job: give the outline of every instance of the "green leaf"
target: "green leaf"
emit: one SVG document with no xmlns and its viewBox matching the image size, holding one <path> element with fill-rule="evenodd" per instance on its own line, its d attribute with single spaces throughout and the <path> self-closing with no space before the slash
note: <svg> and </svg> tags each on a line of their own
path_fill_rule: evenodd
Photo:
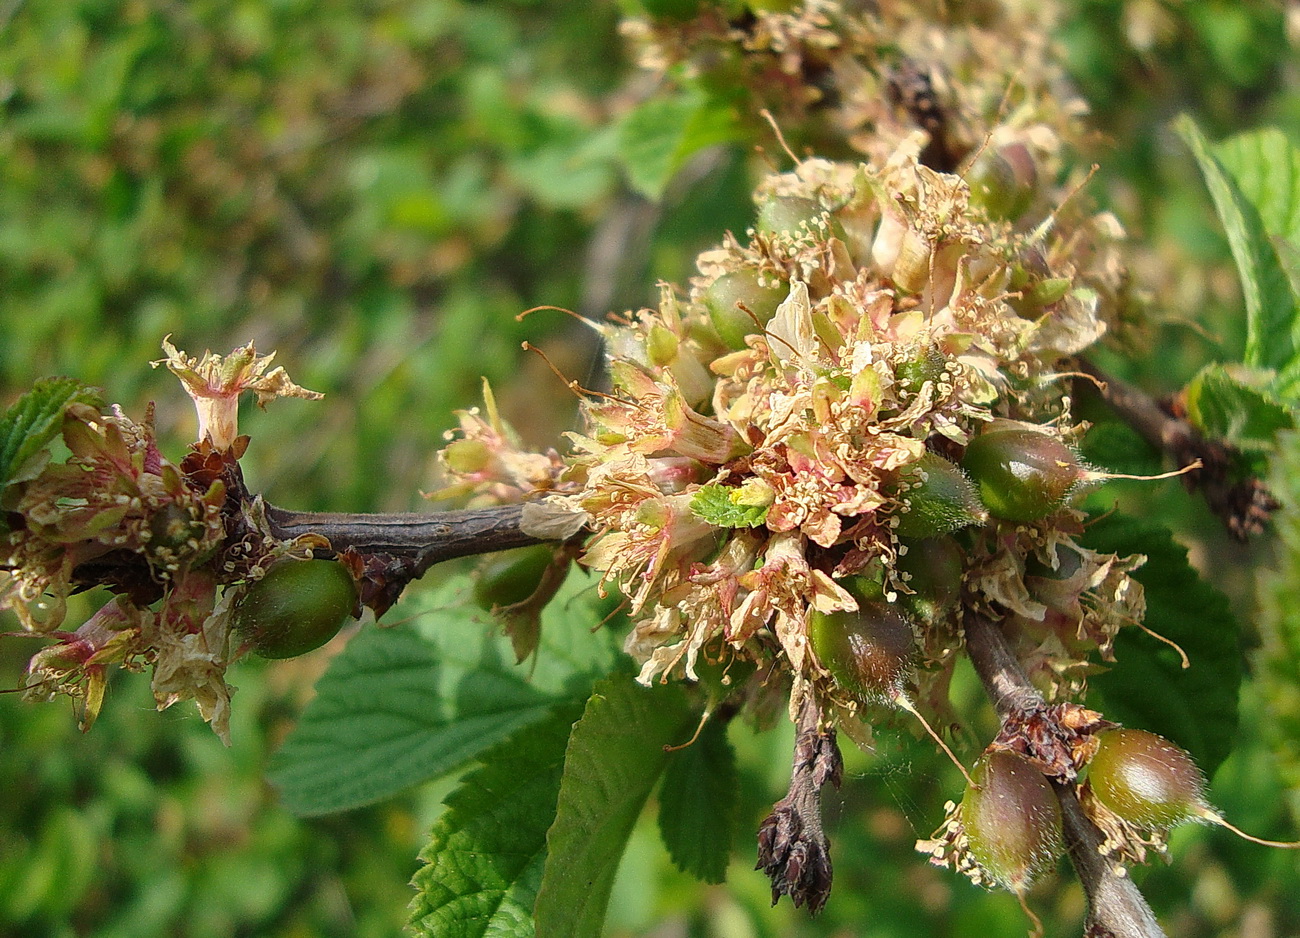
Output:
<svg viewBox="0 0 1300 938">
<path fill-rule="evenodd" d="M 658 199 L 676 173 L 694 154 L 707 147 L 740 139 L 741 130 L 737 113 L 733 107 L 712 99 L 698 88 L 685 88 L 670 96 L 656 97 L 646 101 L 626 116 L 619 127 L 618 151 L 633 188 L 650 199 Z"/>
<path fill-rule="evenodd" d="M 439 818 L 420 857 L 425 863 L 412 880 L 418 894 L 411 903 L 409 925 L 416 935 L 432 938 L 531 938 L 534 933 L 532 910 L 541 881 L 546 852 L 546 834 L 555 816 L 568 738 L 580 708 L 564 708 L 549 719 L 532 725 L 481 757 L 482 766 L 464 778 L 459 787 L 446 799 L 447 811 Z"/>
<path fill-rule="evenodd" d="M 1091 678 L 1091 685 L 1105 700 L 1102 710 L 1109 718 L 1167 736 L 1189 751 L 1208 774 L 1229 754 L 1237 727 L 1238 695 L 1243 667 L 1237 626 L 1226 597 L 1198 575 L 1188 562 L 1186 549 L 1174 542 L 1168 529 L 1133 518 L 1113 514 L 1092 520 L 1080 542 L 1091 549 L 1122 555 L 1145 554 L 1148 562 L 1132 575 L 1145 589 L 1147 605 L 1145 627 L 1182 647 L 1191 663 L 1183 670 L 1176 650 L 1134 627 L 1122 629 L 1114 642 L 1116 661 L 1108 671 Z"/>
<path fill-rule="evenodd" d="M 1300 605 L 1296 601 L 1296 585 L 1300 580 L 1300 432 L 1282 435 L 1270 482 L 1270 488 L 1282 502 L 1282 508 L 1273 516 L 1277 535 L 1275 557 L 1270 569 L 1261 571 L 1258 593 L 1259 607 L 1258 625 L 1261 638 L 1257 686 L 1265 700 L 1269 718 L 1261 728 L 1277 759 L 1277 765 L 1290 791 L 1300 791 L 1300 691 L 1297 687 L 1296 671 L 1300 656 Z"/>
<path fill-rule="evenodd" d="M 1300 247 L 1300 152 L 1278 128 L 1265 128 L 1240 134 L 1222 141 L 1213 147 L 1214 156 L 1231 176 L 1238 190 L 1255 209 L 1267 235 Z"/>
<path fill-rule="evenodd" d="M 1245 364 L 1282 371 L 1295 361 L 1300 324 L 1297 320 L 1297 299 L 1266 225 L 1268 221 L 1289 228 L 1300 178 L 1296 173 L 1295 151 L 1281 152 L 1275 144 L 1263 145 L 1248 138 L 1237 138 L 1217 148 L 1212 147 L 1191 118 L 1185 115 L 1175 120 L 1175 128 L 1192 150 L 1209 189 L 1225 231 L 1241 278 L 1247 316 Z M 1273 236 L 1285 239 L 1287 235 L 1281 229 Z"/>
<path fill-rule="evenodd" d="M 454 771 L 520 729 L 550 719 L 557 706 L 585 699 L 594 681 L 611 669 L 616 655 L 607 631 L 589 633 L 600 618 L 588 577 L 575 573 L 543 614 L 542 638 L 535 665 L 516 666 L 509 644 L 486 614 L 467 604 L 471 586 L 463 576 L 399 605 L 392 614 L 397 621 L 415 617 L 415 624 L 365 630 L 329 665 L 300 721 L 272 761 L 269 774 L 292 812 L 309 816 L 360 806 L 382 799 L 410 785 Z"/>
<path fill-rule="evenodd" d="M 707 523 L 720 527 L 738 528 L 743 527 L 756 527 L 763 524 L 770 506 L 741 504 L 736 500 L 742 496 L 743 489 L 714 483 L 710 483 L 703 486 L 692 498 L 690 505 L 692 512 L 699 518 Z"/>
<path fill-rule="evenodd" d="M 70 378 L 41 379 L 0 416 L 0 488 L 31 477 L 30 464 L 61 431 L 65 409 L 73 403 L 83 403 L 98 407 L 102 404 L 97 392 Z"/>
<path fill-rule="evenodd" d="M 1219 364 L 1209 364 L 1186 387 L 1186 403 L 1189 420 L 1206 436 L 1226 440 L 1243 451 L 1258 452 L 1269 451 L 1274 448 L 1278 431 L 1294 428 L 1295 423 L 1292 411 L 1276 399 L 1263 384 L 1266 379 L 1250 373 L 1247 369 Z"/>
<path fill-rule="evenodd" d="M 672 859 L 678 868 L 708 883 L 724 882 L 737 813 L 738 779 L 734 752 L 726 737 L 726 724 L 710 719 L 694 743 L 670 754 L 660 794 L 659 829 Z"/>
<path fill-rule="evenodd" d="M 598 684 L 570 738 L 555 820 L 547 837 L 547 859 L 536 907 L 537 933 L 552 938 L 597 938 L 600 934 L 612 884 L 629 835 L 669 756 L 663 747 L 678 742 L 693 720 L 680 685 L 642 687 L 627 676 L 615 676 Z"/>
</svg>

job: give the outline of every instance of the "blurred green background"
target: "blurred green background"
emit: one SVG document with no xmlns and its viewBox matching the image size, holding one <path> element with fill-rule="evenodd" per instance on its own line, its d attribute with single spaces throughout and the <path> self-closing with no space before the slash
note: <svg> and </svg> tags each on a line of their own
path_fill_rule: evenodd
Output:
<svg viewBox="0 0 1300 938">
<path fill-rule="evenodd" d="M 753 166 L 743 146 L 710 153 L 656 206 L 630 194 L 619 167 L 613 121 L 634 82 L 613 4 L 563 0 L 9 0 L 0 4 L 0 401 L 7 403 L 39 376 L 68 373 L 100 386 L 134 416 L 155 400 L 167 453 L 178 458 L 193 432 L 192 410 L 171 375 L 148 368 L 165 334 L 191 354 L 256 341 L 325 402 L 286 401 L 242 418 L 254 444 L 243 464 L 252 487 L 286 508 L 348 510 L 410 510 L 436 481 L 431 458 L 456 408 L 477 404 L 484 374 L 530 444 L 548 446 L 573 422 L 574 399 L 520 340 L 538 343 L 567 375 L 584 377 L 598 361 L 595 334 L 556 312 L 515 315 L 543 303 L 596 315 L 647 301 L 657 278 L 682 281 L 697 250 L 748 224 Z M 82 737 L 68 706 L 0 699 L 0 935 L 62 936 L 387 936 L 400 934 L 419 850 L 448 781 L 368 809 L 306 822 L 286 814 L 261 773 L 325 663 L 321 654 L 298 662 L 238 666 L 232 749 L 224 749 L 188 705 L 155 714 L 144 676 L 118 676 L 94 731 Z M 1295 28 L 1275 2 L 1084 0 L 1066 5 L 1063 57 L 1095 113 L 1100 174 L 1089 190 L 1144 244 L 1133 263 L 1160 319 L 1149 360 L 1105 363 L 1156 392 L 1173 391 L 1207 360 L 1234 356 L 1242 341 L 1234 275 L 1194 165 L 1165 125 L 1186 109 L 1215 137 L 1265 123 L 1300 129 Z M 726 887 L 701 887 L 673 871 L 650 823 L 635 834 L 614 891 L 610 936 L 756 938 L 769 936 L 1022 935 L 1026 926 L 1014 900 L 926 866 L 912 850 L 960 789 L 955 771 L 905 731 L 882 730 L 877 754 L 851 753 L 843 793 L 828 802 L 837 877 L 835 897 L 819 920 L 770 899 L 747 836 L 788 781 L 789 732 L 731 731 L 745 768 L 742 832 Z M 1174 836 L 1173 864 L 1136 872 L 1172 935 L 1266 937 L 1300 932 L 1297 858 L 1198 828 Z M 1282 834 L 1296 825 L 1260 727 L 1269 716 L 1248 687 L 1238 750 L 1214 778 L 1214 802 L 1245 829 Z M 1232 546 L 1196 502 L 1172 485 L 1144 493 L 1145 510 L 1177 521 L 1198 563 L 1230 593 L 1253 648 L 1251 563 L 1268 559 Z M 1050 924 L 1078 922 L 1083 897 L 1067 876 L 1036 890 L 1030 902 Z M 33 645 L 17 637 L 0 641 L 0 685 L 16 687 Z M 959 692 L 980 712 L 971 678 Z"/>
</svg>

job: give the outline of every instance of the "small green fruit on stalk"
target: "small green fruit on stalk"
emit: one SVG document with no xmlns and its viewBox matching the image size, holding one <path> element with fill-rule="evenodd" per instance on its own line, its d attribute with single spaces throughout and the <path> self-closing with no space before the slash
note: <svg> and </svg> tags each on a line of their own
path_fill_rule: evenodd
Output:
<svg viewBox="0 0 1300 938">
<path fill-rule="evenodd" d="M 473 592 L 476 604 L 486 611 L 523 602 L 533 595 L 555 556 L 555 550 L 545 545 L 534 545 L 499 552 L 491 555 L 478 570 Z"/>
<path fill-rule="evenodd" d="M 1008 521 L 1033 523 L 1061 509 L 1090 482 L 1120 478 L 1154 480 L 1171 477 L 1201 467 L 1199 460 L 1174 472 L 1150 476 L 1135 476 L 1094 471 L 1086 467 L 1069 447 L 1055 436 L 1027 427 L 1011 426 L 988 430 L 971 440 L 962 459 L 962 466 L 975 481 L 982 501 L 991 516 Z"/>
<path fill-rule="evenodd" d="M 1162 737 L 1143 730 L 1122 728 L 1105 731 L 1097 736 L 1098 748 L 1088 766 L 1088 782 L 1095 797 L 1114 814 L 1133 825 L 1154 830 L 1164 830 L 1190 821 L 1210 823 L 1223 827 L 1251 842 L 1283 848 L 1300 848 L 1300 842 L 1282 842 L 1260 839 L 1245 833 L 1229 823 L 1209 804 L 1205 794 L 1205 778 L 1188 753 Z"/>
<path fill-rule="evenodd" d="M 977 761 L 972 772 L 973 780 L 960 805 L 959 816 L 967 838 L 970 854 L 989 878 L 1016 894 L 1027 915 L 1035 922 L 1035 932 L 1041 934 L 1041 923 L 1025 904 L 1024 894 L 1035 879 L 1055 864 L 1063 849 L 1063 830 L 1060 804 L 1050 784 L 1039 769 L 1019 753 L 1003 750 L 988 751 Z"/>
<path fill-rule="evenodd" d="M 911 675 L 916 654 L 916 637 L 911 623 L 896 609 L 884 602 L 860 600 L 858 610 L 827 613 L 814 610 L 810 622 L 809 637 L 814 652 L 837 686 L 862 703 L 891 705 L 914 715 L 930 735 L 970 782 L 970 777 L 965 768 L 912 703 L 904 691 L 904 685 Z"/>
<path fill-rule="evenodd" d="M 331 560 L 314 559 L 305 561 L 286 560 L 276 563 L 237 600 L 232 612 L 233 627 L 244 636 L 255 652 L 263 657 L 277 659 L 296 657 L 320 647 L 334 637 L 352 616 L 358 600 L 357 586 L 351 574 L 342 564 Z"/>
</svg>

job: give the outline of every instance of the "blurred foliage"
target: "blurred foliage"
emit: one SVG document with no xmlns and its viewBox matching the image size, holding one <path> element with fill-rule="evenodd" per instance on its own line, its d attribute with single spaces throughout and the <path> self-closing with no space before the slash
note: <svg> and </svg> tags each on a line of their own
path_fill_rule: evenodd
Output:
<svg viewBox="0 0 1300 938">
<path fill-rule="evenodd" d="M 136 414 L 157 399 L 162 436 L 177 455 L 192 432 L 189 405 L 169 375 L 146 368 L 166 333 L 191 353 L 256 340 L 326 403 L 285 403 L 242 424 L 255 440 L 244 465 L 254 487 L 288 507 L 358 510 L 414 508 L 418 489 L 436 484 L 429 460 L 456 408 L 474 404 L 484 374 L 530 442 L 550 444 L 572 419 L 572 400 L 542 363 L 518 351 L 522 338 L 543 344 L 567 375 L 584 376 L 596 353 L 593 335 L 553 312 L 513 318 L 534 304 L 634 306 L 658 278 L 682 280 L 693 252 L 750 219 L 745 141 L 688 164 L 657 206 L 634 195 L 619 170 L 618 120 L 638 97 L 616 34 L 616 5 L 575 0 L 14 0 L 0 5 L 0 404 L 45 375 L 70 374 L 102 387 Z M 66 707 L 0 703 L 0 936 L 385 936 L 399 933 L 420 848 L 448 782 L 346 814 L 307 821 L 291 818 L 262 779 L 268 758 L 324 663 L 311 659 L 272 666 L 242 665 L 229 751 L 190 710 L 154 714 L 144 679 L 128 674 L 115 681 L 99 725 L 83 738 Z M 1160 393 L 1174 390 L 1210 359 L 1232 360 L 1245 344 L 1234 272 L 1195 163 L 1167 126 L 1174 114 L 1189 110 L 1214 139 L 1264 122 L 1300 128 L 1295 25 L 1269 0 L 1084 0 L 1070 5 L 1059 43 L 1101 130 L 1093 157 L 1104 167 L 1089 188 L 1147 247 L 1134 266 L 1160 320 L 1144 359 L 1104 363 Z M 882 731 L 876 753 L 850 751 L 841 804 L 829 804 L 837 893 L 819 920 L 770 899 L 765 878 L 753 872 L 750 835 L 788 778 L 789 727 L 759 735 L 735 725 L 742 798 L 727 885 L 703 886 L 672 869 L 648 809 L 618 870 L 607 933 L 725 938 L 781 936 L 1023 935 L 1025 924 L 1013 901 L 926 866 L 912 850 L 960 788 L 955 770 L 911 734 Z M 1173 935 L 1296 934 L 1296 859 L 1193 828 L 1173 838 L 1174 865 L 1136 874 Z M 1268 835 L 1300 817 L 1268 755 L 1265 704 L 1247 689 L 1237 749 L 1215 777 L 1211 798 L 1242 826 Z M 1180 520 L 1196 563 L 1240 599 L 1247 645 L 1256 644 L 1245 574 L 1222 559 L 1236 553 L 1198 504 L 1172 485 L 1153 493 L 1116 484 L 1106 494 Z M 1035 890 L 1031 901 L 1056 935 L 1081 919 L 1083 896 L 1068 876 Z M 628 248 L 606 285 L 592 285 L 590 260 L 606 243 Z M 0 683 L 19 683 L 25 647 L 2 644 Z M 953 690 L 968 713 L 978 710 L 979 690 L 970 674 Z M 1295 660 L 1274 654 L 1267 663 L 1294 695 Z"/>
</svg>

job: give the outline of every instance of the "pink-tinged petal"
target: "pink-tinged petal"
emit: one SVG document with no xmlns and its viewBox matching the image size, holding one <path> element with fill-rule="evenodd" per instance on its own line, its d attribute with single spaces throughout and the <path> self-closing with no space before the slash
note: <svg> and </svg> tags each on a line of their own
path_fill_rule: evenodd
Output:
<svg viewBox="0 0 1300 938">
<path fill-rule="evenodd" d="M 198 417 L 198 441 L 208 439 L 217 450 L 230 449 L 238 435 L 238 396 L 245 391 L 253 391 L 261 408 L 278 397 L 293 397 L 318 401 L 323 395 L 292 383 L 282 366 L 267 371 L 276 353 L 258 357 L 253 343 L 233 350 L 229 355 L 223 356 L 207 351 L 198 360 L 177 349 L 167 337 L 162 344 L 168 358 L 151 363 L 155 366 L 164 365 L 178 377 L 195 404 Z"/>
</svg>

